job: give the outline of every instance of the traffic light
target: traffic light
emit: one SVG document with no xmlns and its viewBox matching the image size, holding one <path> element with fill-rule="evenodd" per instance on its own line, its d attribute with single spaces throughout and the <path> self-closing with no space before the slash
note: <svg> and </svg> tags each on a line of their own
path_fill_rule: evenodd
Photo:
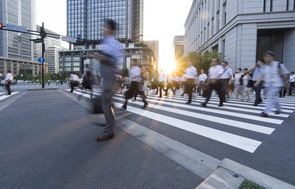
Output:
<svg viewBox="0 0 295 189">
<path fill-rule="evenodd" d="M 0 24 L 0 28 L 1 30 L 3 26 L 1 22 Z"/>
</svg>

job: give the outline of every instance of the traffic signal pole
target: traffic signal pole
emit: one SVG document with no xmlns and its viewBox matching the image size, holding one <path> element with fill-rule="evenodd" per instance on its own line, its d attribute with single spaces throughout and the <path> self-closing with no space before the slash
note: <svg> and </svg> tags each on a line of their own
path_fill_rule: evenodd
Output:
<svg viewBox="0 0 295 189">
<path fill-rule="evenodd" d="M 41 31 L 40 32 L 42 44 L 42 56 L 45 60 L 45 44 L 44 42 L 46 35 L 44 27 L 44 23 L 42 21 L 42 27 L 40 29 Z M 45 62 L 43 62 L 42 65 L 42 88 L 46 87 L 45 86 Z"/>
</svg>

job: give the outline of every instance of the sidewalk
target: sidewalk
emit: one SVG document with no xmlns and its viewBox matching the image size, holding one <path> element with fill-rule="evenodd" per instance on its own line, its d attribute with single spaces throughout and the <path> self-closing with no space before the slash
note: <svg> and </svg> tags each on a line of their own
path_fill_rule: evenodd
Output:
<svg viewBox="0 0 295 189">
<path fill-rule="evenodd" d="M 85 109 L 80 105 L 57 91 L 29 91 L 7 107 L 0 114 L 1 125 L 0 130 L 1 135 L 0 140 L 1 145 L 0 150 L 0 188 L 46 188 L 50 189 L 55 188 L 128 188 L 194 188 L 200 184 L 204 179 L 197 176 L 193 173 L 137 139 L 118 128 L 115 128 L 115 137 L 111 140 L 100 142 L 95 141 L 95 137 L 103 132 L 103 128 L 95 126 L 92 122 L 97 121 L 97 116 L 89 115 Z"/>
</svg>

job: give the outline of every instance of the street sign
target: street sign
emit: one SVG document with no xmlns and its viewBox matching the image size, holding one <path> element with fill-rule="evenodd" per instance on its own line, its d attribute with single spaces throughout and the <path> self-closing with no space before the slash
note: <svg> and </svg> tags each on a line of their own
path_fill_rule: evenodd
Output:
<svg viewBox="0 0 295 189">
<path fill-rule="evenodd" d="M 22 26 L 13 25 L 9 24 L 7 24 L 5 28 L 6 30 L 10 30 L 22 32 L 27 32 L 27 28 Z"/>
<path fill-rule="evenodd" d="M 44 63 L 45 61 L 46 60 L 42 57 L 41 57 L 37 60 L 41 63 Z"/>
<path fill-rule="evenodd" d="M 62 36 L 62 41 L 64 41 L 76 43 L 77 39 L 72 37 L 64 36 Z"/>
</svg>

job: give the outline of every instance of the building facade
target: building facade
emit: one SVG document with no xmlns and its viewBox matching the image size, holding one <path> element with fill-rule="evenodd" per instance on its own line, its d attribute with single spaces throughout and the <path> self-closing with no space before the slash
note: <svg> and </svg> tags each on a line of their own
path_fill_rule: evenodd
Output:
<svg viewBox="0 0 295 189">
<path fill-rule="evenodd" d="M 17 25 L 25 27 L 30 30 L 35 30 L 36 22 L 36 0 L 23 0 L 19 1 L 5 0 L 0 0 L 0 22 L 4 25 L 8 24 Z M 0 56 L 3 57 L 22 60 L 30 61 L 34 61 L 34 43 L 30 41 L 31 35 L 27 34 L 24 34 L 16 32 L 6 31 L 0 30 Z"/>
<path fill-rule="evenodd" d="M 287 68 L 291 71 L 295 71 L 295 58 L 292 54 L 295 44 L 295 4 L 294 0 L 206 0 L 194 0 L 185 23 L 184 54 L 186 55 L 192 51 L 202 52 L 209 51 L 217 51 L 223 54 L 228 62 L 230 67 L 234 69 L 251 67 L 255 63 L 258 58 L 262 58 L 264 51 L 271 50 L 275 52 L 277 61 L 284 62 Z"/>
<path fill-rule="evenodd" d="M 101 41 L 104 36 L 102 29 L 106 20 L 111 18 L 117 22 L 117 30 L 114 38 L 120 39 L 129 40 L 133 42 L 138 42 L 141 40 L 143 33 L 143 12 L 144 0 L 67 0 L 67 36 L 97 41 Z"/>
<path fill-rule="evenodd" d="M 182 35 L 177 35 L 179 36 L 174 36 L 173 43 L 173 58 L 176 65 L 177 65 L 177 64 L 184 56 L 184 36 Z"/>
<path fill-rule="evenodd" d="M 90 64 L 93 70 L 93 73 L 100 75 L 100 62 L 97 60 L 91 58 L 88 53 L 90 51 L 98 53 L 105 48 L 102 46 L 96 46 L 95 50 L 91 48 L 81 49 L 80 48 L 72 50 L 64 51 L 59 52 L 60 56 L 59 61 L 59 70 L 63 77 L 66 78 L 69 72 L 76 72 L 81 74 L 85 72 L 84 71 L 86 64 Z M 124 57 L 118 59 L 117 68 L 118 70 L 122 70 L 123 67 L 130 69 L 131 60 L 136 59 L 139 64 L 143 67 L 152 70 L 156 68 L 152 49 L 143 47 L 134 47 L 134 44 L 129 44 L 127 48 L 123 43 L 121 47 L 125 55 Z"/>
<path fill-rule="evenodd" d="M 159 62 L 159 41 L 157 40 L 151 40 L 149 41 L 142 41 L 147 45 L 148 45 L 149 48 L 153 50 L 154 54 L 155 62 L 155 66 L 156 66 L 154 70 L 158 70 Z"/>
</svg>

